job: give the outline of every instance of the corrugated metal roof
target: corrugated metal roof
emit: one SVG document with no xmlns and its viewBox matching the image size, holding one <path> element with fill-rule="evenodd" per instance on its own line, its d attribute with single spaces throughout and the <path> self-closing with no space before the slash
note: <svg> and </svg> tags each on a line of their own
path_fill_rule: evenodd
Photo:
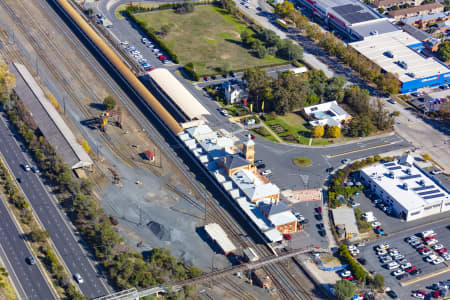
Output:
<svg viewBox="0 0 450 300">
<path fill-rule="evenodd" d="M 171 72 L 166 69 L 159 68 L 147 73 L 153 80 L 171 99 L 186 115 L 191 120 L 201 117 L 203 115 L 210 115 L 209 111 L 184 87 L 181 83 Z"/>
<path fill-rule="evenodd" d="M 44 136 L 55 149 L 56 153 L 73 169 L 86 166 L 91 166 L 93 162 L 89 156 L 78 142 L 70 129 L 54 107 L 46 97 L 42 90 L 24 65 L 14 63 L 10 70 L 16 76 L 16 86 L 15 90 L 20 99 L 23 101 L 32 114 L 32 116 Z"/>
<path fill-rule="evenodd" d="M 222 249 L 225 253 L 226 254 L 230 252 L 232 252 L 236 250 L 236 248 L 222 228 L 216 223 L 212 223 L 204 226 L 204 228 L 207 233 Z"/>
</svg>

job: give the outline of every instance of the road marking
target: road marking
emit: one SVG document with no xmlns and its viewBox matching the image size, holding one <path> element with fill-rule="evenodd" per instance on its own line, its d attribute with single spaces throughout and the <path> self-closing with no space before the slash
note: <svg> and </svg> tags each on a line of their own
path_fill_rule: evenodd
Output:
<svg viewBox="0 0 450 300">
<path fill-rule="evenodd" d="M 372 146 L 368 146 L 363 148 L 352 150 L 342 152 L 329 155 L 327 156 L 330 158 L 341 156 L 353 153 L 362 151 L 376 148 L 394 144 L 397 142 L 390 142 L 386 143 L 383 143 Z M 361 147 L 360 145 L 357 146 Z"/>
<path fill-rule="evenodd" d="M 403 287 L 419 282 L 430 278 L 433 277 L 446 273 L 450 271 L 450 267 L 448 267 L 441 270 L 431 273 L 428 274 L 421 277 L 416 278 L 408 281 L 402 282 L 399 284 Z"/>
</svg>

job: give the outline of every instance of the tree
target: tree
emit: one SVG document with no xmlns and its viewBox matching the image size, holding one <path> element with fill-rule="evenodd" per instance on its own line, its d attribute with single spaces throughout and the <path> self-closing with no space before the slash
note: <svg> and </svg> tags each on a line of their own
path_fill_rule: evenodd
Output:
<svg viewBox="0 0 450 300">
<path fill-rule="evenodd" d="M 336 297 L 340 300 L 344 300 L 350 298 L 354 295 L 356 289 L 355 285 L 351 282 L 347 280 L 344 279 L 338 280 L 334 286 L 334 290 L 336 294 Z"/>
<path fill-rule="evenodd" d="M 385 281 L 384 277 L 380 274 L 377 273 L 374 278 L 374 283 L 376 288 L 382 290 L 380 289 L 384 289 Z"/>
<path fill-rule="evenodd" d="M 262 46 L 264 45 L 260 45 L 255 49 L 257 54 L 258 58 L 263 58 L 267 56 L 267 51 L 266 47 Z"/>
<path fill-rule="evenodd" d="M 30 233 L 29 236 L 31 241 L 34 242 L 43 242 L 47 240 L 50 236 L 49 232 L 45 230 L 42 230 L 38 228 L 34 228 Z"/>
<path fill-rule="evenodd" d="M 449 42 L 448 40 L 441 43 L 438 48 L 437 55 L 439 59 L 445 62 L 449 60 L 450 60 L 450 40 Z"/>
<path fill-rule="evenodd" d="M 383 7 L 379 7 L 381 8 L 378 8 L 378 12 L 381 14 L 384 14 L 385 10 Z"/>
<path fill-rule="evenodd" d="M 303 49 L 298 45 L 293 43 L 292 40 L 284 39 L 281 43 L 280 47 L 277 52 L 277 56 L 284 59 L 291 61 L 300 60 L 303 58 Z"/>
<path fill-rule="evenodd" d="M 160 31 L 161 35 L 165 36 L 170 33 L 171 29 L 172 31 L 173 24 L 164 24 L 163 26 L 162 24 Z"/>
<path fill-rule="evenodd" d="M 285 1 L 281 4 L 279 4 L 275 6 L 275 14 L 276 14 L 282 18 L 288 17 L 292 15 L 295 10 L 292 2 L 288 1 Z"/>
<path fill-rule="evenodd" d="M 341 134 L 341 130 L 339 126 L 330 126 L 327 131 L 327 136 L 331 138 L 336 138 L 340 136 Z"/>
<path fill-rule="evenodd" d="M 316 138 L 322 137 L 324 134 L 324 127 L 320 125 L 316 126 L 314 126 L 311 131 L 312 136 Z"/>
<path fill-rule="evenodd" d="M 117 104 L 117 102 L 115 98 L 111 96 L 106 96 L 103 102 L 103 104 L 106 110 L 110 110 L 114 109 Z"/>
</svg>

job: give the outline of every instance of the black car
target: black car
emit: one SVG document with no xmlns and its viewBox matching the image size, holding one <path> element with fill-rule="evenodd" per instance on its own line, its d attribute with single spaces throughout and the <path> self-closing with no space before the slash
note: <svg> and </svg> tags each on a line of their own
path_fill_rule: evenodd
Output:
<svg viewBox="0 0 450 300">
<path fill-rule="evenodd" d="M 392 290 L 387 291 L 386 293 L 389 297 L 393 299 L 397 299 L 398 297 L 398 295 Z"/>
<path fill-rule="evenodd" d="M 321 214 L 317 213 L 316 215 L 315 213 L 315 218 L 320 221 L 320 220 L 324 219 L 323 218 Z"/>
<path fill-rule="evenodd" d="M 234 71 L 230 71 L 230 75 L 233 77 L 237 76 L 236 75 Z"/>
<path fill-rule="evenodd" d="M 30 256 L 26 258 L 26 260 L 28 263 L 28 264 L 32 265 L 36 264 L 36 262 L 33 256 Z"/>
<path fill-rule="evenodd" d="M 319 230 L 323 230 L 324 228 L 324 224 L 323 223 L 319 223 L 316 225 Z"/>
<path fill-rule="evenodd" d="M 367 261 L 365 258 L 358 258 L 357 261 L 362 265 L 366 265 Z"/>
<path fill-rule="evenodd" d="M 22 182 L 21 178 L 16 178 L 16 179 L 18 183 L 22 183 Z"/>
<path fill-rule="evenodd" d="M 263 163 L 258 165 L 257 166 L 258 169 L 264 168 L 267 166 Z"/>
<path fill-rule="evenodd" d="M 298 222 L 301 224 L 308 224 L 309 222 L 309 220 L 307 219 L 302 219 L 304 220 Z"/>
<path fill-rule="evenodd" d="M 326 172 L 330 173 L 335 169 L 332 167 L 330 167 L 326 169 Z"/>
<path fill-rule="evenodd" d="M 421 269 L 417 269 L 412 271 L 411 270 L 410 275 L 416 275 L 421 274 Z"/>
<path fill-rule="evenodd" d="M 320 230 L 319 233 L 319 235 L 323 237 L 326 236 L 326 231 L 324 230 Z"/>
</svg>

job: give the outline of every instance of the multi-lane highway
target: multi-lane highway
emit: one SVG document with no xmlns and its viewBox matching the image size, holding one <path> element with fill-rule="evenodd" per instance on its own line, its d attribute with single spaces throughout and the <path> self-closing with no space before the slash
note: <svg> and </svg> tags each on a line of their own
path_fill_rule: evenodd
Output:
<svg viewBox="0 0 450 300">
<path fill-rule="evenodd" d="M 64 261 L 71 274 L 80 273 L 84 280 L 84 283 L 80 284 L 80 288 L 84 295 L 90 298 L 93 298 L 107 294 L 108 290 L 97 271 L 88 259 L 87 252 L 83 251 L 79 242 L 79 237 L 75 236 L 69 227 L 66 217 L 60 211 L 54 199 L 48 192 L 43 185 L 38 175 L 24 170 L 20 165 L 29 162 L 26 156 L 22 151 L 13 134 L 6 124 L 4 119 L 0 118 L 0 151 L 5 158 L 15 177 L 21 179 L 21 186 L 24 193 L 45 229 L 49 231 L 52 240 L 57 250 Z M 52 299 L 46 297 L 36 298 L 37 299 Z M 25 255 L 20 263 L 24 264 Z"/>
<path fill-rule="evenodd" d="M 53 293 L 42 273 L 38 266 L 29 264 L 26 259 L 32 255 L 14 222 L 4 202 L 4 199 L 0 199 L 0 256 L 7 269 L 21 299 L 37 300 L 46 299 L 57 299 Z"/>
</svg>

